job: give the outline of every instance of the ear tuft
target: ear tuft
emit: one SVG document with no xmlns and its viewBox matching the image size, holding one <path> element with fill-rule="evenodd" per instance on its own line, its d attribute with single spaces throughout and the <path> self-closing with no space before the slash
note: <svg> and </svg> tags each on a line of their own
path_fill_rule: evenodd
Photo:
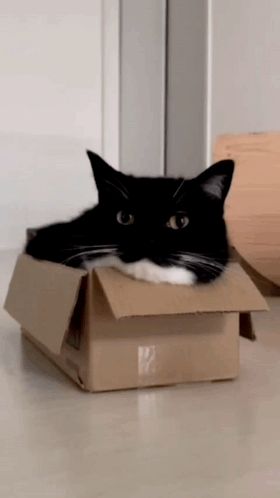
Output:
<svg viewBox="0 0 280 498">
<path fill-rule="evenodd" d="M 86 152 L 90 161 L 96 185 L 99 195 L 99 199 L 105 198 L 105 196 L 110 197 L 118 195 L 128 199 L 128 193 L 126 188 L 124 182 L 125 175 L 111 167 L 110 165 L 97 154 L 89 150 L 86 151 Z"/>
<path fill-rule="evenodd" d="M 102 159 L 102 157 L 95 153 L 89 150 L 86 150 L 87 155 L 90 161 L 93 173 L 96 180 L 96 174 L 98 177 L 98 172 L 101 172 L 103 168 L 103 170 L 109 169 L 113 169 L 111 166 Z"/>
<path fill-rule="evenodd" d="M 230 160 L 223 160 L 216 163 L 210 167 L 198 176 L 197 179 L 203 191 L 212 198 L 219 201 L 224 202 L 230 188 L 232 180 L 234 169 L 234 161 Z"/>
</svg>

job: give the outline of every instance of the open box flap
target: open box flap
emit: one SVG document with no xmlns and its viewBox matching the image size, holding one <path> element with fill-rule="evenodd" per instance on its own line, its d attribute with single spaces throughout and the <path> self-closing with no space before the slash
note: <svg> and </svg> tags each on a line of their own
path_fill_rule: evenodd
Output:
<svg viewBox="0 0 280 498">
<path fill-rule="evenodd" d="M 97 268 L 95 271 L 114 315 L 116 319 L 134 316 L 165 315 L 205 312 L 242 312 L 268 310 L 266 302 L 246 273 L 237 263 L 232 263 L 221 278 L 211 284 L 188 287 L 183 285 L 155 284 L 135 280 L 111 268 Z"/>
<path fill-rule="evenodd" d="M 86 275 L 86 271 L 74 269 L 54 263 L 38 261 L 27 255 L 21 255 L 17 261 L 10 284 L 5 304 L 5 308 L 13 318 L 19 322 L 23 328 L 29 331 L 36 339 L 50 350 L 53 354 L 59 354 L 62 344 L 78 295 L 82 278 Z"/>
</svg>

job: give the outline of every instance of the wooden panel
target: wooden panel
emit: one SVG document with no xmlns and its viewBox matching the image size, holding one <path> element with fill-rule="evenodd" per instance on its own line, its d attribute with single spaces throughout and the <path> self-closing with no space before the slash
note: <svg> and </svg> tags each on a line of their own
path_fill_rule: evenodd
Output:
<svg viewBox="0 0 280 498">
<path fill-rule="evenodd" d="M 263 133 L 259 134 L 226 135 L 219 138 L 216 143 L 214 153 L 214 159 L 231 158 L 236 161 L 236 169 L 232 188 L 227 203 L 226 216 L 232 241 L 244 259 L 257 271 L 276 285 L 280 285 L 280 133 Z"/>
</svg>

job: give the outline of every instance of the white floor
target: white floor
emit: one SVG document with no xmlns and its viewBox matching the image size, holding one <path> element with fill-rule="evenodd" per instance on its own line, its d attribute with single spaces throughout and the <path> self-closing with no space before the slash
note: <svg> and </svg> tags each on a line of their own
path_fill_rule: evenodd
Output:
<svg viewBox="0 0 280 498">
<path fill-rule="evenodd" d="M 0 317 L 0 497 L 11 498 L 228 498 L 280 498 L 280 299 L 270 299 L 271 313 L 261 313 L 256 319 L 258 342 L 241 341 L 241 377 L 233 382 L 200 384 L 177 387 L 93 395 L 81 392 L 27 342 L 22 340 L 17 325 L 1 310 Z M 0 257 L 1 301 L 4 296 L 15 256 L 8 252 Z"/>
</svg>

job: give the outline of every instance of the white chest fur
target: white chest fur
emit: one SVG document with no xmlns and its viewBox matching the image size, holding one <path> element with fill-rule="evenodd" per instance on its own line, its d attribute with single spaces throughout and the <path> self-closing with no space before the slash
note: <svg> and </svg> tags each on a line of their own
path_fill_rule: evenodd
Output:
<svg viewBox="0 0 280 498">
<path fill-rule="evenodd" d="M 144 259 L 140 261 L 131 263 L 123 263 L 118 257 L 112 256 L 107 256 L 91 261 L 85 262 L 86 269 L 90 270 L 96 267 L 114 267 L 136 279 L 143 280 L 155 283 L 165 282 L 167 283 L 176 284 L 191 285 L 195 283 L 196 277 L 194 273 L 186 269 L 173 266 L 174 267 L 162 267 L 154 263 Z"/>
</svg>

